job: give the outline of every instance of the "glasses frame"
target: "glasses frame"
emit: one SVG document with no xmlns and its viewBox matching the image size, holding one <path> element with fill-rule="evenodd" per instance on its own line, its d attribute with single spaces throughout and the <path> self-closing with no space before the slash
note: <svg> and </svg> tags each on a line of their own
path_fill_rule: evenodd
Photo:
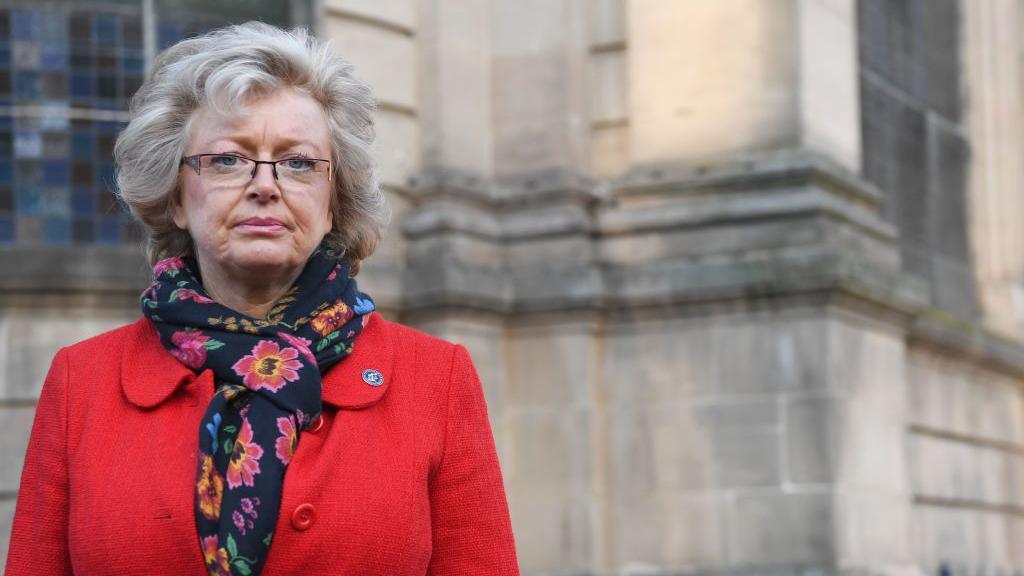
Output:
<svg viewBox="0 0 1024 576">
<path fill-rule="evenodd" d="M 258 169 L 261 164 L 270 164 L 275 181 L 279 181 L 277 166 L 279 163 L 294 160 L 301 160 L 321 162 L 327 162 L 327 167 L 328 181 L 333 181 L 333 162 L 327 159 L 323 159 L 303 157 L 293 157 L 276 160 L 264 161 L 254 159 L 239 154 L 211 153 L 203 153 L 182 157 L 180 166 L 189 166 L 196 172 L 197 176 L 201 176 L 200 161 L 201 157 L 207 157 L 212 156 L 221 157 L 228 156 L 246 160 L 252 162 L 253 166 L 250 175 L 250 181 L 254 178 Z"/>
</svg>

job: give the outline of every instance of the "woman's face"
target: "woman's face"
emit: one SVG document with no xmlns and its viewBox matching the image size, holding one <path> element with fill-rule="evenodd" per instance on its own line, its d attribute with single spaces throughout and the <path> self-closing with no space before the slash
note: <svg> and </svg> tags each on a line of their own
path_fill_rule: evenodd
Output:
<svg viewBox="0 0 1024 576">
<path fill-rule="evenodd" d="M 301 269 L 332 226 L 330 205 L 333 184 L 324 174 L 303 186 L 284 186 L 274 178 L 271 165 L 259 164 L 254 178 L 236 186 L 222 186 L 206 172 L 197 173 L 190 167 L 182 167 L 180 195 L 174 205 L 174 220 L 177 226 L 188 231 L 194 242 L 197 258 L 205 276 L 211 272 L 227 278 L 240 279 L 285 275 Z M 282 89 L 248 104 L 248 114 L 240 117 L 222 118 L 201 109 L 194 120 L 191 138 L 184 156 L 209 153 L 242 155 L 255 160 L 276 160 L 304 157 L 318 159 L 331 159 L 331 149 L 326 117 L 320 105 L 309 96 L 290 89 Z"/>
</svg>

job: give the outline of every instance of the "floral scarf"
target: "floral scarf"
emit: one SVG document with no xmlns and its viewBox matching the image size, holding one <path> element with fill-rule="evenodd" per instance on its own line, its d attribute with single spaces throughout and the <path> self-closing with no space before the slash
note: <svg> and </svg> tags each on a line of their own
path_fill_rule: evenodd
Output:
<svg viewBox="0 0 1024 576">
<path fill-rule="evenodd" d="M 277 520 L 285 471 L 297 447 L 301 431 L 321 413 L 321 374 L 352 352 L 353 342 L 367 322 L 374 307 L 371 298 L 358 291 L 355 280 L 349 277 L 350 265 L 322 246 L 313 253 L 293 287 L 276 303 L 265 319 L 249 318 L 211 300 L 203 288 L 194 258 L 170 258 L 159 261 L 154 268 L 155 282 L 142 294 L 142 312 L 154 323 L 163 345 L 182 363 L 197 372 L 211 368 L 217 383 L 216 392 L 200 422 L 194 512 L 201 547 L 210 575 L 260 575 Z"/>
</svg>

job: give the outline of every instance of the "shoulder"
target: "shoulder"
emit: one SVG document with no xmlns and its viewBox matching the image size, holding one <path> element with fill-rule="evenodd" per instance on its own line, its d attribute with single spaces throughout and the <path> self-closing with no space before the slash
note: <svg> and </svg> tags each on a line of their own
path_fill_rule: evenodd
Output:
<svg viewBox="0 0 1024 576">
<path fill-rule="evenodd" d="M 449 341 L 416 328 L 388 320 L 376 313 L 372 322 L 379 322 L 379 331 L 386 335 L 393 349 L 396 369 L 403 372 L 411 371 L 421 380 L 426 377 L 446 381 L 462 368 L 472 365 L 468 351 L 460 344 Z"/>
<path fill-rule="evenodd" d="M 151 324 L 146 318 L 140 318 L 135 321 L 109 330 L 65 347 L 62 351 L 72 357 L 78 357 L 101 358 L 113 355 L 118 358 L 126 346 L 144 341 L 154 332 Z"/>
<path fill-rule="evenodd" d="M 373 322 L 379 322 L 381 328 L 391 339 L 398 348 L 400 354 L 402 346 L 409 346 L 434 351 L 450 353 L 459 345 L 407 325 L 385 319 L 376 313 Z"/>
</svg>

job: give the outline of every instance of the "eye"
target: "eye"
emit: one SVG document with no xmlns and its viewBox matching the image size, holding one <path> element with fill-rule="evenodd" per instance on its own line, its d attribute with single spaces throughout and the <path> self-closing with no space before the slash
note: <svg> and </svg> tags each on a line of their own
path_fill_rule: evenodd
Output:
<svg viewBox="0 0 1024 576">
<path fill-rule="evenodd" d="M 292 158 L 284 161 L 287 168 L 291 170 L 302 171 L 314 169 L 315 161 L 299 158 Z"/>
<path fill-rule="evenodd" d="M 216 166 L 225 167 L 232 167 L 237 166 L 240 159 L 239 157 L 228 155 L 220 155 L 211 157 L 210 161 L 212 165 Z"/>
</svg>

